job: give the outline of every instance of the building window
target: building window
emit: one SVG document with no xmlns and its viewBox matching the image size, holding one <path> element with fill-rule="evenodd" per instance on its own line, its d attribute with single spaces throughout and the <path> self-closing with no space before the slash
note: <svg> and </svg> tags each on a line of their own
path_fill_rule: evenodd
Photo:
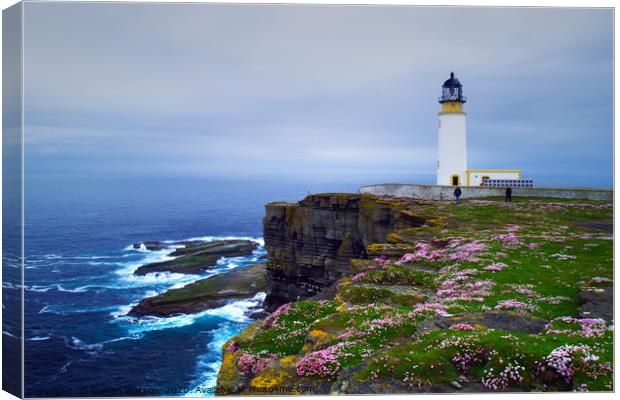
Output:
<svg viewBox="0 0 620 400">
<path fill-rule="evenodd" d="M 451 179 L 453 187 L 454 186 L 458 186 L 460 184 L 459 180 L 459 175 L 455 174 L 456 175 L 452 175 Z"/>
</svg>

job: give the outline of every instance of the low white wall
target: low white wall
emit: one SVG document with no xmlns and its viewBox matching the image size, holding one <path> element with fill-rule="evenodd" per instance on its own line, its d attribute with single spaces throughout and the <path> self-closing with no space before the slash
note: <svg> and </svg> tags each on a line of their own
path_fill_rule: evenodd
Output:
<svg viewBox="0 0 620 400">
<path fill-rule="evenodd" d="M 415 184 L 379 184 L 363 186 L 359 189 L 360 193 L 365 193 L 379 195 L 385 195 L 403 197 L 410 197 L 431 200 L 449 200 L 453 199 L 454 186 L 423 185 Z M 575 188 L 532 187 L 534 188 L 512 188 L 512 195 L 519 197 L 567 198 L 570 199 L 579 199 L 613 201 L 613 189 Z M 495 187 L 487 187 L 461 186 L 462 198 L 478 198 L 500 196 L 505 196 L 505 188 Z"/>
</svg>

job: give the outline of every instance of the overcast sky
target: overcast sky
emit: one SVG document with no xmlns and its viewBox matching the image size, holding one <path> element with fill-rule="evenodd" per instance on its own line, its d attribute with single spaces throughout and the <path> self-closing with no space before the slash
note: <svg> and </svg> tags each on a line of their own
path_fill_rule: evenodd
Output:
<svg viewBox="0 0 620 400">
<path fill-rule="evenodd" d="M 399 181 L 429 178 L 435 175 L 439 96 L 442 83 L 454 69 L 467 95 L 469 168 L 523 169 L 524 175 L 541 183 L 611 185 L 613 152 L 612 99 L 612 10 L 601 9 L 462 8 L 347 6 L 283 6 L 160 4 L 83 4 L 25 3 L 25 42 L 26 168 L 29 173 L 112 175 L 120 174 L 237 176 L 314 176 L 320 179 L 349 179 L 367 175 L 370 184 L 379 179 Z"/>
</svg>

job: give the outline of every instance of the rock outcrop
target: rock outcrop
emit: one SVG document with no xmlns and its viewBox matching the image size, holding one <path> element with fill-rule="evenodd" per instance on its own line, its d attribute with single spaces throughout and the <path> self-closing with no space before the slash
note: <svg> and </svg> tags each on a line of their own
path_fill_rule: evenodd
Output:
<svg viewBox="0 0 620 400">
<path fill-rule="evenodd" d="M 162 294 L 144 299 L 130 311 L 129 315 L 134 316 L 150 315 L 155 316 L 168 316 L 181 313 L 186 314 L 204 311 L 204 310 L 218 307 L 233 299 L 249 298 L 264 290 L 265 286 L 265 265 L 261 264 L 213 276 L 198 281 L 183 287 L 169 290 Z"/>
<path fill-rule="evenodd" d="M 267 274 L 267 297 L 264 307 L 271 312 L 281 304 L 313 296 L 342 277 L 351 273 L 350 260 L 368 258 L 367 246 L 372 243 L 383 243 L 392 230 L 421 226 L 425 222 L 424 218 L 415 215 L 405 206 L 393 201 L 382 201 L 374 196 L 355 194 L 318 194 L 309 196 L 297 203 L 274 202 L 266 205 L 266 214 L 263 221 L 265 245 L 269 259 Z"/>
<path fill-rule="evenodd" d="M 218 260 L 223 257 L 234 257 L 250 255 L 258 247 L 257 243 L 249 240 L 219 240 L 206 242 L 197 241 L 187 242 L 179 242 L 183 247 L 177 248 L 169 255 L 177 258 L 167 261 L 153 263 L 141 266 L 133 273 L 136 275 L 144 275 L 149 273 L 160 272 L 197 273 L 215 266 Z M 160 250 L 165 248 L 161 248 L 161 242 L 158 246 L 153 242 L 149 242 L 151 247 Z M 150 245 L 144 244 L 148 249 Z M 169 248 L 174 248 L 172 243 Z"/>
</svg>

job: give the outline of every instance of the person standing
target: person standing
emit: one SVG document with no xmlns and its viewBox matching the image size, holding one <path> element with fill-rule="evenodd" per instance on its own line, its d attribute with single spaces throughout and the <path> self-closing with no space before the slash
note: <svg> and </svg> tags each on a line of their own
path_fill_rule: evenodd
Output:
<svg viewBox="0 0 620 400">
<path fill-rule="evenodd" d="M 512 200 L 512 191 L 511 187 L 507 187 L 505 193 L 505 201 L 507 202 L 511 202 Z"/>
<path fill-rule="evenodd" d="M 456 200 L 456 204 L 458 205 L 460 201 L 460 197 L 462 193 L 462 192 L 459 186 L 457 186 L 454 191 L 454 196 Z"/>
</svg>

